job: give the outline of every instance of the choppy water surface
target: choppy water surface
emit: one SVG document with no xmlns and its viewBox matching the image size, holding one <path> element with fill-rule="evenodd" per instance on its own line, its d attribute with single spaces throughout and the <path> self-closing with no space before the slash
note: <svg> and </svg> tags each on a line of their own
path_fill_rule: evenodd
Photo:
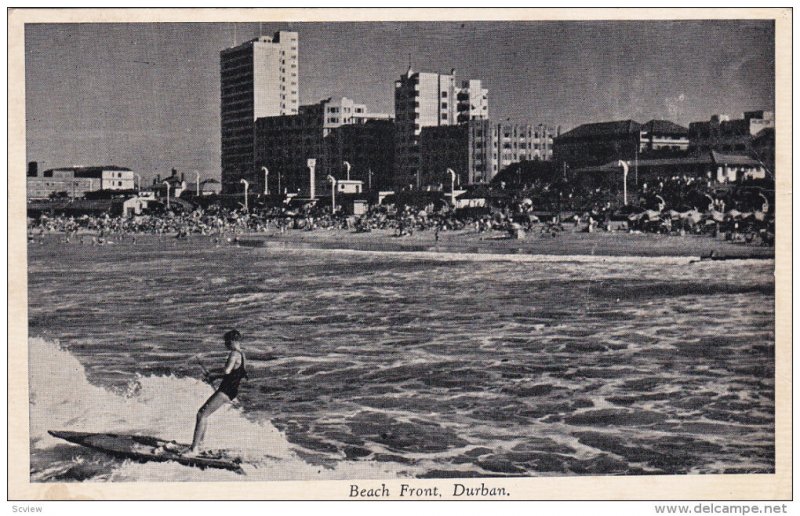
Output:
<svg viewBox="0 0 800 516">
<path fill-rule="evenodd" d="M 689 264 L 686 258 L 647 259 L 414 254 L 337 251 L 248 249 L 166 241 L 93 247 L 51 242 L 29 246 L 32 473 L 33 480 L 165 480 L 243 478 L 227 472 L 201 471 L 173 464 L 129 464 L 46 437 L 47 428 L 136 432 L 189 442 L 196 410 L 210 393 L 192 356 L 199 353 L 204 363 L 222 366 L 225 355 L 220 336 L 231 325 L 244 332 L 250 379 L 243 385 L 240 404 L 212 415 L 207 445 L 235 450 L 253 465 L 246 478 L 333 478 L 773 472 L 774 468 L 774 262 L 761 260 Z"/>
</svg>

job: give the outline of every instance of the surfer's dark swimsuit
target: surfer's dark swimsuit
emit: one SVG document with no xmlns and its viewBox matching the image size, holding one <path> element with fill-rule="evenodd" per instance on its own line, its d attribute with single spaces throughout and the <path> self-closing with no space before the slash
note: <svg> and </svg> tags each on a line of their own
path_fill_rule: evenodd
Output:
<svg viewBox="0 0 800 516">
<path fill-rule="evenodd" d="M 243 353 L 240 352 L 242 360 L 240 365 L 229 373 L 224 376 L 217 391 L 226 394 L 230 400 L 235 399 L 238 394 L 240 381 L 247 376 L 245 368 L 245 361 Z"/>
</svg>

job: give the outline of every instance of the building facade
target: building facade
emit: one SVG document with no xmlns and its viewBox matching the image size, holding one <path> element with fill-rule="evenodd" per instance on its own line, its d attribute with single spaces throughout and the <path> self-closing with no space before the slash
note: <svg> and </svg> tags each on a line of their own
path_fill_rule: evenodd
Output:
<svg viewBox="0 0 800 516">
<path fill-rule="evenodd" d="M 395 150 L 394 144 L 395 126 L 393 121 L 385 119 L 367 119 L 362 122 L 343 125 L 329 132 L 325 139 L 326 154 L 328 159 L 326 166 L 336 178 L 346 177 L 343 165 L 345 161 L 351 165 L 350 178 L 362 181 L 368 191 L 392 188 L 393 180 L 393 173 Z"/>
<path fill-rule="evenodd" d="M 678 157 L 639 160 L 636 164 L 632 161 L 627 161 L 630 171 L 636 166 L 636 172 L 639 183 L 645 188 L 648 182 L 654 184 L 667 178 L 684 177 L 716 184 L 734 183 L 756 179 L 764 179 L 767 175 L 764 165 L 757 160 L 742 155 L 732 154 L 725 154 L 714 151 L 706 151 L 697 155 Z M 580 168 L 575 170 L 575 174 L 598 174 L 621 178 L 621 168 L 617 161 L 612 161 L 603 165 Z"/>
<path fill-rule="evenodd" d="M 696 154 L 709 151 L 730 152 L 741 154 L 751 154 L 753 141 L 762 130 L 769 128 L 774 129 L 774 113 L 767 111 L 751 111 L 743 114 L 741 119 L 732 120 L 726 115 L 713 115 L 709 121 L 691 123 L 689 127 L 689 152 Z"/>
<path fill-rule="evenodd" d="M 448 168 L 456 172 L 460 185 L 487 183 L 500 171 L 511 164 L 528 160 L 549 160 L 552 156 L 552 141 L 558 130 L 544 125 L 502 123 L 498 124 L 486 119 L 474 119 L 455 126 L 426 127 L 421 131 L 420 142 L 420 150 L 423 186 L 438 184 L 447 179 L 445 173 Z"/>
<path fill-rule="evenodd" d="M 446 184 L 449 190 L 450 179 L 447 169 L 453 170 L 457 177 L 456 185 L 468 183 L 470 146 L 469 144 L 471 129 L 469 125 L 465 124 L 430 127 L 426 127 L 422 129 L 419 140 L 420 172 L 420 187 L 431 186 L 438 187 Z"/>
<path fill-rule="evenodd" d="M 263 36 L 220 52 L 221 88 L 221 153 L 222 187 L 226 193 L 241 190 L 240 179 L 246 179 L 252 182 L 256 177 L 254 139 L 254 121 L 263 117 L 298 114 L 299 105 L 299 79 L 298 36 L 296 32 L 279 31 L 271 37 Z"/>
<path fill-rule="evenodd" d="M 129 168 L 112 166 L 65 167 L 45 170 L 41 175 L 27 177 L 27 199 L 45 199 L 55 194 L 59 194 L 73 198 L 82 197 L 87 192 L 102 190 L 122 191 L 135 190 L 135 174 Z"/>
<path fill-rule="evenodd" d="M 377 176 L 372 177 L 380 183 L 393 159 L 393 127 L 388 114 L 370 114 L 365 106 L 345 97 L 336 99 L 330 98 L 316 104 L 301 106 L 298 114 L 261 118 L 256 121 L 255 140 L 257 168 L 267 167 L 272 191 L 310 193 L 311 188 L 307 160 L 316 159 L 315 182 L 315 192 L 329 191 L 329 183 L 325 180 L 329 174 L 337 178 L 343 178 L 343 160 L 351 164 L 353 177 L 368 182 L 370 169 Z M 261 173 L 251 182 L 251 187 L 263 192 L 265 175 Z"/>
<path fill-rule="evenodd" d="M 612 160 L 621 160 L 635 159 L 639 151 L 642 125 L 632 120 L 584 124 L 562 134 L 553 140 L 553 159 L 560 162 L 564 162 L 574 167 L 602 165 Z"/>
<path fill-rule="evenodd" d="M 395 174 L 394 183 L 397 188 L 413 187 L 418 188 L 422 186 L 423 180 L 422 160 L 420 152 L 420 137 L 423 128 L 432 127 L 450 126 L 469 121 L 489 118 L 488 99 L 488 90 L 482 88 L 479 80 L 466 80 L 459 86 L 456 81 L 455 70 L 448 74 L 417 72 L 410 69 L 395 82 Z"/>
<path fill-rule="evenodd" d="M 480 80 L 467 80 L 462 82 L 461 88 L 457 93 L 457 122 L 462 123 L 472 120 L 489 119 L 488 90 L 483 88 Z"/>
<path fill-rule="evenodd" d="M 553 155 L 553 138 L 558 135 L 559 129 L 540 124 L 535 126 L 528 124 L 516 124 L 505 123 L 493 125 L 492 129 L 493 149 L 492 156 L 493 164 L 491 178 L 501 170 L 514 163 L 531 160 L 551 160 Z"/>
<path fill-rule="evenodd" d="M 689 146 L 689 130 L 686 128 L 667 120 L 652 120 L 641 126 L 640 143 L 639 150 L 640 154 L 646 154 L 671 151 L 678 152 L 683 152 L 687 150 Z"/>
</svg>

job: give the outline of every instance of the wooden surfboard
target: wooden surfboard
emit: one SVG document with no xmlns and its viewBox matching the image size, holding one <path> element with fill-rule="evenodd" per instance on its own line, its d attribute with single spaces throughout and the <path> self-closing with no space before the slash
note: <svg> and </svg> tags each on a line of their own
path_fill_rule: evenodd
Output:
<svg viewBox="0 0 800 516">
<path fill-rule="evenodd" d="M 226 469 L 244 475 L 240 458 L 227 456 L 222 452 L 213 451 L 203 452 L 196 456 L 184 456 L 182 455 L 190 446 L 149 436 L 107 433 L 95 433 L 49 430 L 50 435 L 86 447 L 103 451 L 113 456 L 143 462 L 153 461 L 160 462 L 172 461 L 185 465 L 203 469 L 208 468 Z"/>
</svg>

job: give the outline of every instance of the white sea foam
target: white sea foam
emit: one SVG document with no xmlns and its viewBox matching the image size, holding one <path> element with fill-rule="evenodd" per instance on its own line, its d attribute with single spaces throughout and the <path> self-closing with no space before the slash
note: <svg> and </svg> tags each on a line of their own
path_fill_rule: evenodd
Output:
<svg viewBox="0 0 800 516">
<path fill-rule="evenodd" d="M 681 265 L 696 261 L 700 257 L 682 256 L 623 256 L 601 255 L 562 255 L 540 254 L 522 254 L 478 252 L 397 251 L 391 250 L 366 250 L 313 248 L 313 250 L 321 253 L 342 254 L 356 254 L 368 256 L 385 256 L 395 258 L 417 259 L 422 258 L 439 260 L 448 262 L 455 261 L 489 262 L 500 261 L 519 263 L 562 263 L 566 262 L 589 263 L 621 263 L 670 264 Z M 288 252 L 298 252 L 296 247 L 266 247 L 267 252 L 273 253 L 279 251 Z M 760 262 L 764 260 L 745 260 Z M 310 249 L 302 249 L 307 253 Z"/>
<path fill-rule="evenodd" d="M 209 386 L 195 379 L 167 376 L 139 377 L 126 392 L 115 392 L 90 383 L 83 366 L 75 357 L 56 342 L 32 337 L 29 341 L 30 371 L 30 424 L 31 454 L 46 453 L 65 442 L 49 435 L 46 430 L 60 430 L 141 434 L 181 442 L 190 442 L 196 411 L 211 394 Z M 374 463 L 338 463 L 334 469 L 311 465 L 299 458 L 281 432 L 268 422 L 248 420 L 241 408 L 226 406 L 213 415 L 208 427 L 204 446 L 211 449 L 226 449 L 243 459 L 246 476 L 222 470 L 201 470 L 172 463 L 139 463 L 120 461 L 108 472 L 95 476 L 95 480 L 173 481 L 327 479 L 393 477 L 403 473 L 393 466 Z M 68 470 L 70 464 L 50 464 L 33 475 L 35 480 L 47 480 L 48 472 Z"/>
</svg>

